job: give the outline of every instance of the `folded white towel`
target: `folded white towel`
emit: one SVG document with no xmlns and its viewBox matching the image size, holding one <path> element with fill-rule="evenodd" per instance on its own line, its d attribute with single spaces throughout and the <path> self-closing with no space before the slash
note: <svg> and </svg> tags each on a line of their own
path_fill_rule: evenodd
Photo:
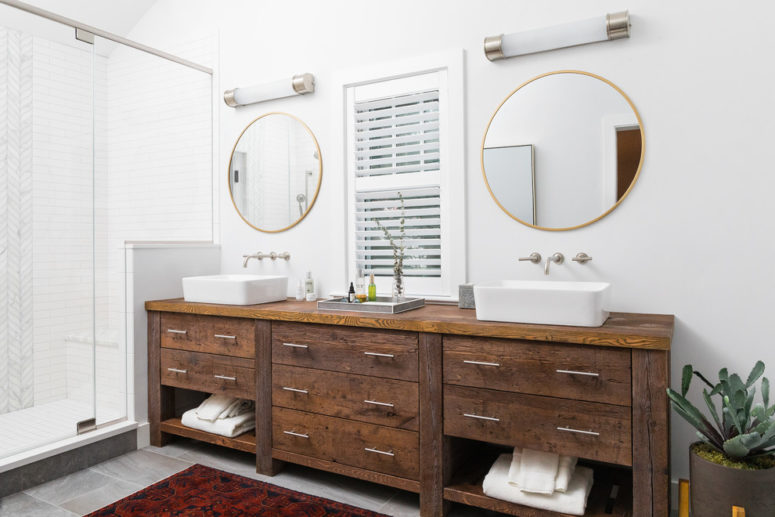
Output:
<svg viewBox="0 0 775 517">
<path fill-rule="evenodd" d="M 555 481 L 557 477 L 559 465 L 559 454 L 527 449 L 522 450 L 519 470 L 516 481 L 521 491 L 542 494 L 552 494 L 555 490 Z"/>
<path fill-rule="evenodd" d="M 585 467 L 577 467 L 565 493 L 557 492 L 551 495 L 537 494 L 524 492 L 508 483 L 508 470 L 513 457 L 509 452 L 501 455 L 493 465 L 483 482 L 483 490 L 485 494 L 491 497 L 535 508 L 574 515 L 584 515 L 586 507 L 587 499 L 592 487 L 593 479 L 593 470 Z"/>
<path fill-rule="evenodd" d="M 574 473 L 578 459 L 577 457 L 571 456 L 561 455 L 559 461 L 558 473 L 555 482 L 555 491 L 560 492 L 566 492 L 571 479 Z"/>
<path fill-rule="evenodd" d="M 242 414 L 248 412 L 254 411 L 255 407 L 254 402 L 250 400 L 240 399 L 236 399 L 228 408 L 221 413 L 218 418 L 227 418 L 237 416 Z"/>
<path fill-rule="evenodd" d="M 192 409 L 187 411 L 182 415 L 181 422 L 185 426 L 223 436 L 230 437 L 234 437 L 255 428 L 255 417 L 254 413 L 249 412 L 230 418 L 217 419 L 213 422 L 203 420 L 198 418 L 196 413 L 197 409 Z"/>
<path fill-rule="evenodd" d="M 574 472 L 578 458 L 572 456 L 560 455 L 559 458 L 557 474 L 554 485 L 554 491 L 561 492 L 567 491 L 568 484 Z M 509 467 L 508 478 L 509 484 L 516 487 L 520 487 L 518 480 L 519 480 L 522 461 L 522 448 L 515 447 L 513 453 L 512 460 Z"/>
<path fill-rule="evenodd" d="M 237 398 L 225 395 L 215 394 L 204 400 L 196 410 L 196 415 L 199 419 L 212 422 L 219 418 L 223 412 L 229 408 L 234 402 L 239 400 Z"/>
</svg>

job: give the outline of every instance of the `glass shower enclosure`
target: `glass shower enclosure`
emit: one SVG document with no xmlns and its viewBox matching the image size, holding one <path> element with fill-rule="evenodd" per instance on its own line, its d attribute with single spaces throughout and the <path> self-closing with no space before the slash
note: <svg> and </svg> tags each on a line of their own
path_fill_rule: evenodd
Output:
<svg viewBox="0 0 775 517">
<path fill-rule="evenodd" d="M 140 45 L 129 45 L 83 30 L 76 31 L 72 24 L 7 5 L 0 4 L 0 463 L 127 418 L 132 419 L 133 342 L 127 343 L 126 317 L 128 302 L 124 245 L 134 241 L 211 241 L 213 213 L 212 178 L 212 73 L 206 67 L 148 52 Z M 212 41 L 200 40 L 180 43 L 186 51 L 207 61 Z"/>
</svg>

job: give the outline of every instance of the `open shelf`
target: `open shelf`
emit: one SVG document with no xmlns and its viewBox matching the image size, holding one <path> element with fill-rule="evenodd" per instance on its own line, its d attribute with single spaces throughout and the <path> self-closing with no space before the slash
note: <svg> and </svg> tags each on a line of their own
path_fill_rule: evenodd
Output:
<svg viewBox="0 0 775 517">
<path fill-rule="evenodd" d="M 454 475 L 450 483 L 444 489 L 444 499 L 450 501 L 521 517 L 572 517 L 568 514 L 553 512 L 520 505 L 487 496 L 482 489 L 482 481 L 497 457 L 497 454 L 483 454 L 477 463 L 465 465 Z M 632 515 L 632 478 L 630 469 L 604 466 L 595 463 L 593 467 L 595 473 L 593 486 L 588 501 L 585 517 L 628 517 Z M 612 505 L 608 500 L 614 484 L 619 485 L 618 494 Z"/>
<path fill-rule="evenodd" d="M 250 431 L 233 438 L 218 435 L 184 426 L 181 422 L 181 418 L 171 418 L 160 422 L 160 430 L 165 433 L 194 439 L 243 451 L 256 454 L 256 439 L 255 430 Z"/>
</svg>

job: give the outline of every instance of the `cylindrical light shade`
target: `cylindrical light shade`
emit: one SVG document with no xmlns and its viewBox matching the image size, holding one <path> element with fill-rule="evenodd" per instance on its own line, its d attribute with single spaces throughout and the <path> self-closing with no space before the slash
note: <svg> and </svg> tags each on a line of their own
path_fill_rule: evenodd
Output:
<svg viewBox="0 0 775 517">
<path fill-rule="evenodd" d="M 502 51 L 505 57 L 522 55 L 606 40 L 608 39 L 606 28 L 606 16 L 598 16 L 593 18 L 537 29 L 502 36 Z"/>
<path fill-rule="evenodd" d="M 615 13 L 557 25 L 515 33 L 485 38 L 484 48 L 486 57 L 492 60 L 540 52 L 590 43 L 629 37 L 629 16 L 626 10 L 619 13 Z"/>
<path fill-rule="evenodd" d="M 234 107 L 297 95 L 301 95 L 314 92 L 314 76 L 308 73 L 306 74 L 300 74 L 289 78 L 253 86 L 228 90 L 224 94 L 224 99 L 227 105 Z"/>
</svg>

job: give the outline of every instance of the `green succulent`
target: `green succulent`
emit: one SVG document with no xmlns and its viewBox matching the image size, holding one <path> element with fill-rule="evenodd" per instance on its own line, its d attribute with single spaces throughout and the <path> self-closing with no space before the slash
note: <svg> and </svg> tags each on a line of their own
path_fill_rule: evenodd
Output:
<svg viewBox="0 0 775 517">
<path fill-rule="evenodd" d="M 668 388 L 667 394 L 675 411 L 694 427 L 702 440 L 730 458 L 737 460 L 749 460 L 762 456 L 775 455 L 775 404 L 769 406 L 769 380 L 763 376 L 765 365 L 762 361 L 758 361 L 745 382 L 736 374 L 729 375 L 726 368 L 719 371 L 719 382 L 715 385 L 690 365 L 684 366 L 682 374 L 681 393 Z M 712 421 L 686 399 L 694 375 L 707 385 L 703 390 L 703 397 Z M 761 395 L 763 404 L 753 404 L 757 387 L 753 385 L 761 378 Z M 721 403 L 719 412 L 713 397 L 718 397 Z"/>
</svg>

